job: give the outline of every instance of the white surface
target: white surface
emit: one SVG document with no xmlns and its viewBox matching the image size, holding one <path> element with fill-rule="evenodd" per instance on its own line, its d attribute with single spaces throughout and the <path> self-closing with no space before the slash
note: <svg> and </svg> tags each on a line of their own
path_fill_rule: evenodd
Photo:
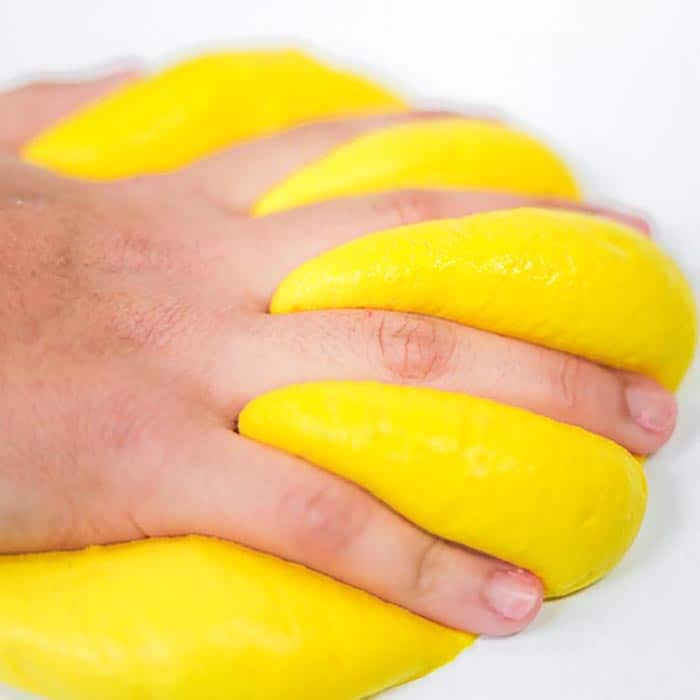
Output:
<svg viewBox="0 0 700 700">
<path fill-rule="evenodd" d="M 441 1 L 437 0 L 360 0 L 134 1 L 0 0 L 0 83 L 23 75 L 88 67 L 119 56 L 142 56 L 158 62 L 198 46 L 290 43 L 310 46 L 336 61 L 373 69 L 409 94 L 442 101 L 494 105 L 549 139 L 578 168 L 592 193 L 605 193 L 605 199 L 633 203 L 653 213 L 659 240 L 681 260 L 697 291 L 700 287 L 700 174 L 700 54 L 697 37 L 700 12 L 695 0 L 521 0 Z M 700 618 L 700 375 L 697 362 L 680 395 L 681 421 L 673 442 L 648 465 L 650 488 L 649 512 L 639 539 L 621 566 L 605 581 L 581 595 L 548 606 L 532 629 L 515 639 L 479 642 L 456 662 L 424 680 L 388 694 L 397 700 L 473 698 L 487 700 L 647 700 L 700 698 L 700 646 L 695 632 Z"/>
</svg>

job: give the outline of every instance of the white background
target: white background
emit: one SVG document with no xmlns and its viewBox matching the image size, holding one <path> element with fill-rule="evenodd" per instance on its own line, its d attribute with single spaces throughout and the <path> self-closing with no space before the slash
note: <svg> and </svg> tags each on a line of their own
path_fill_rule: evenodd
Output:
<svg viewBox="0 0 700 700">
<path fill-rule="evenodd" d="M 306 0 L 190 1 L 0 0 L 0 84 L 42 72 L 84 69 L 117 57 L 137 56 L 159 63 L 201 46 L 296 44 L 312 48 L 323 57 L 370 71 L 412 96 L 433 103 L 494 105 L 512 119 L 545 137 L 578 168 L 593 199 L 627 203 L 653 213 L 660 243 L 676 255 L 700 291 L 700 47 L 698 36 L 700 13 L 696 0 L 453 0 Z M 648 516 L 639 539 L 621 566 L 605 581 L 581 595 L 547 606 L 538 621 L 523 635 L 507 640 L 481 640 L 457 661 L 428 678 L 387 694 L 394 699 L 573 700 L 655 700 L 700 698 L 700 644 L 695 630 L 700 623 L 700 373 L 697 362 L 680 395 L 681 421 L 674 441 L 648 464 L 650 499 Z"/>
</svg>

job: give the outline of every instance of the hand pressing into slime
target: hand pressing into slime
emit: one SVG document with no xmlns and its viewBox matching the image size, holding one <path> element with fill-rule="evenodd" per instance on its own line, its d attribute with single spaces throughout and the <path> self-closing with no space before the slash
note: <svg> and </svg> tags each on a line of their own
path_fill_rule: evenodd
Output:
<svg viewBox="0 0 700 700">
<path fill-rule="evenodd" d="M 57 700 L 191 698 L 294 698 L 355 700 L 427 673 L 474 641 L 468 630 L 507 635 L 528 624 L 542 600 L 582 589 L 610 571 L 632 543 L 643 517 L 647 489 L 638 458 L 665 441 L 675 418 L 672 395 L 690 361 L 696 332 L 692 295 L 677 266 L 648 239 L 639 220 L 584 207 L 572 175 L 551 151 L 526 135 L 493 122 L 410 111 L 398 97 L 358 77 L 329 69 L 295 52 L 250 52 L 206 55 L 130 85 L 43 132 L 41 91 L 29 88 L 4 97 L 7 133 L 3 140 L 27 162 L 76 179 L 64 180 L 8 157 L 8 328 L 14 327 L 3 364 L 12 410 L 7 412 L 8 513 L 19 523 L 5 534 L 7 552 L 79 549 L 87 544 L 129 542 L 72 551 L 0 557 L 0 680 Z M 105 83 L 53 88 L 53 117 L 110 86 Z"/>
<path fill-rule="evenodd" d="M 56 117 L 50 107 L 61 102 L 68 111 L 113 85 L 105 81 L 79 86 L 31 85 L 0 97 L 4 154 L 0 158 L 0 281 L 2 305 L 0 444 L 0 548 L 7 553 L 79 548 L 92 544 L 195 533 L 225 538 L 308 566 L 450 627 L 501 636 L 522 630 L 538 613 L 544 589 L 534 574 L 436 537 L 406 520 L 363 489 L 305 461 L 235 434 L 238 415 L 247 402 L 279 386 L 325 380 L 368 380 L 468 394 L 523 408 L 610 438 L 638 455 L 649 454 L 665 443 L 674 428 L 675 406 L 672 394 L 650 379 L 532 344 L 425 315 L 395 311 L 351 309 L 272 315 L 267 311 L 276 286 L 296 267 L 317 255 L 372 232 L 425 221 L 526 206 L 564 208 L 600 214 L 647 232 L 645 221 L 555 199 L 485 190 L 406 189 L 334 199 L 256 218 L 249 214 L 263 195 L 295 171 L 350 140 L 388 126 L 442 120 L 446 115 L 415 112 L 372 115 L 314 123 L 242 143 L 172 173 L 97 183 L 61 177 L 19 161 L 21 145 Z"/>
</svg>

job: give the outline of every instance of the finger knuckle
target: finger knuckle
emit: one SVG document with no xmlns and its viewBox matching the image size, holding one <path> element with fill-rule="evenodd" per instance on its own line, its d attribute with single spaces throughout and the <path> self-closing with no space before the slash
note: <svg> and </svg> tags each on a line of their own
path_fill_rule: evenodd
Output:
<svg viewBox="0 0 700 700">
<path fill-rule="evenodd" d="M 297 489 L 293 491 L 282 501 L 280 511 L 282 527 L 289 532 L 296 545 L 307 551 L 326 556 L 334 556 L 346 550 L 360 537 L 368 522 L 370 515 L 370 505 L 362 493 L 356 490 L 343 488 L 336 484 L 331 484 L 309 492 Z"/>
<path fill-rule="evenodd" d="M 410 382 L 425 382 L 437 379 L 448 371 L 455 353 L 456 341 L 456 333 L 451 324 L 430 317 L 408 314 L 387 313 L 381 315 L 375 323 L 372 336 L 382 364 L 391 374 L 394 380 Z"/>
<path fill-rule="evenodd" d="M 571 411 L 578 407 L 585 390 L 586 376 L 584 363 L 580 358 L 569 355 L 562 355 L 555 364 L 552 370 L 550 380 L 550 390 L 552 397 L 564 410 Z"/>
<path fill-rule="evenodd" d="M 414 599 L 424 599 L 436 593 L 439 589 L 449 553 L 449 548 L 447 544 L 438 538 L 432 537 L 415 558 L 408 584 L 408 595 Z"/>
<path fill-rule="evenodd" d="M 388 220 L 390 226 L 402 226 L 440 218 L 443 214 L 442 199 L 437 191 L 417 189 L 406 189 L 379 196 L 375 201 L 376 212 L 382 220 Z"/>
</svg>

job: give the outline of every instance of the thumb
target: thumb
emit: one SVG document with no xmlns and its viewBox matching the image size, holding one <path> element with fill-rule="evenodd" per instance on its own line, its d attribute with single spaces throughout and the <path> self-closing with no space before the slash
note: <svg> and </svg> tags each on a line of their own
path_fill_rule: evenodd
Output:
<svg viewBox="0 0 700 700">
<path fill-rule="evenodd" d="M 79 108 L 115 90 L 123 85 L 140 77 L 142 73 L 138 68 L 113 71 L 97 79 L 69 82 L 40 81 L 21 86 L 5 93 L 0 93 L 0 151 L 18 152 L 25 143 L 42 131 Z"/>
</svg>

